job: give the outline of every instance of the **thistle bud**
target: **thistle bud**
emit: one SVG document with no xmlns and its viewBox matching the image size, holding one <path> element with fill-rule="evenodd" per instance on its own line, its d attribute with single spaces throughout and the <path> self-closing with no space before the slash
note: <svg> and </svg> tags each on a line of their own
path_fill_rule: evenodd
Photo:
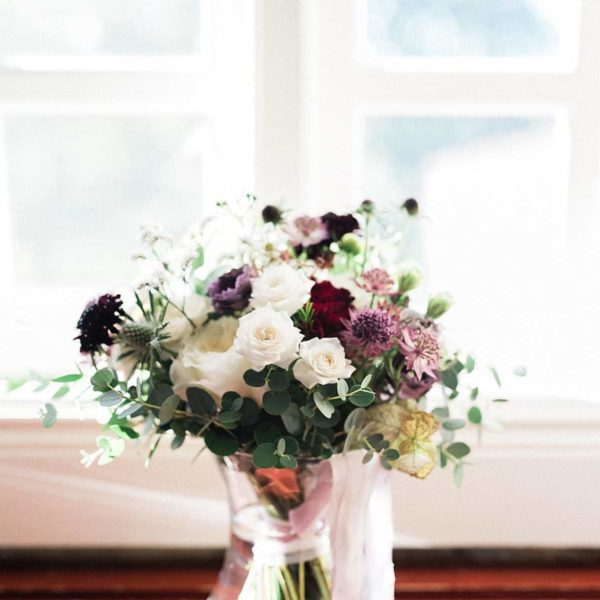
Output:
<svg viewBox="0 0 600 600">
<path fill-rule="evenodd" d="M 400 265 L 398 280 L 398 286 L 401 293 L 406 293 L 416 288 L 421 284 L 423 277 L 421 269 L 414 263 L 407 263 Z"/>
<path fill-rule="evenodd" d="M 409 198 L 402 204 L 402 208 L 406 210 L 406 211 L 409 216 L 416 216 L 419 212 L 419 204 L 414 198 Z"/>
<path fill-rule="evenodd" d="M 451 295 L 447 291 L 430 297 L 427 308 L 426 316 L 432 319 L 437 319 L 447 312 L 453 305 L 454 301 Z"/>
<path fill-rule="evenodd" d="M 358 212 L 362 214 L 369 215 L 373 213 L 375 208 L 375 204 L 372 200 L 368 199 L 366 199 L 361 202 Z"/>
<path fill-rule="evenodd" d="M 267 223 L 272 223 L 276 225 L 282 221 L 282 211 L 278 207 L 271 205 L 266 205 L 262 210 L 261 214 L 264 222 Z"/>
<path fill-rule="evenodd" d="M 120 336 L 123 343 L 127 346 L 134 349 L 141 349 L 147 346 L 154 338 L 156 333 L 155 328 L 152 324 L 145 322 L 127 322 L 122 326 Z"/>
<path fill-rule="evenodd" d="M 358 255 L 362 252 L 363 246 L 361 241 L 359 237 L 351 233 L 346 233 L 341 239 L 338 243 L 340 250 L 346 253 L 354 256 Z"/>
</svg>

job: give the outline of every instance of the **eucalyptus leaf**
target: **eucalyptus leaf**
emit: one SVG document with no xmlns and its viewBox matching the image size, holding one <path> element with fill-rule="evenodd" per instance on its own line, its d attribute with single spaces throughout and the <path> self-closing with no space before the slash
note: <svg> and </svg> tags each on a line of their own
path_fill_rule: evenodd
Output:
<svg viewBox="0 0 600 600">
<path fill-rule="evenodd" d="M 453 472 L 453 482 L 456 489 L 459 489 L 461 486 L 463 481 L 464 471 L 463 465 L 464 464 L 460 463 L 455 466 Z"/>
<path fill-rule="evenodd" d="M 456 373 L 451 369 L 446 369 L 448 370 L 442 371 L 441 375 L 442 383 L 448 388 L 455 390 L 458 385 L 458 378 Z"/>
<path fill-rule="evenodd" d="M 204 441 L 209 450 L 215 454 L 221 456 L 228 456 L 235 453 L 238 449 L 238 442 L 233 436 L 222 429 L 215 427 L 211 427 L 204 433 Z"/>
<path fill-rule="evenodd" d="M 164 401 L 160 408 L 158 415 L 161 423 L 166 423 L 172 419 L 178 406 L 180 402 L 179 396 L 175 395 L 171 395 Z"/>
<path fill-rule="evenodd" d="M 482 413 L 480 409 L 476 406 L 472 406 L 469 410 L 467 415 L 470 422 L 476 424 L 481 424 L 482 420 Z"/>
<path fill-rule="evenodd" d="M 321 393 L 315 392 L 313 399 L 318 410 L 328 419 L 333 415 L 335 409 L 330 402 L 325 399 Z"/>
<path fill-rule="evenodd" d="M 268 381 L 269 388 L 273 391 L 284 391 L 288 389 L 290 383 L 286 371 L 275 371 L 270 374 Z"/>
<path fill-rule="evenodd" d="M 111 390 L 102 394 L 97 400 L 102 406 L 109 407 L 114 406 L 118 404 L 122 401 L 122 397 L 117 391 Z"/>
<path fill-rule="evenodd" d="M 217 412 L 217 406 L 215 401 L 211 395 L 206 390 L 196 387 L 188 387 L 186 391 L 187 404 L 194 415 L 208 417 L 214 416 Z"/>
<path fill-rule="evenodd" d="M 68 385 L 63 385 L 57 389 L 52 396 L 53 399 L 58 399 L 68 394 L 69 390 L 69 389 Z"/>
<path fill-rule="evenodd" d="M 291 399 L 290 394 L 286 391 L 267 391 L 263 397 L 263 409 L 268 413 L 275 416 L 283 415 L 290 405 Z"/>
<path fill-rule="evenodd" d="M 456 459 L 460 459 L 466 456 L 471 452 L 470 447 L 466 444 L 462 442 L 455 442 L 446 447 L 445 451 Z"/>
<path fill-rule="evenodd" d="M 110 390 L 111 387 L 115 380 L 114 376 L 111 370 L 107 369 L 101 369 L 92 375 L 90 380 L 92 384 L 94 391 L 98 391 L 102 392 Z"/>
<path fill-rule="evenodd" d="M 55 406 L 51 402 L 45 403 L 45 408 L 41 411 L 42 417 L 42 424 L 44 428 L 50 428 L 56 423 L 57 419 L 57 411 Z"/>
<path fill-rule="evenodd" d="M 444 421 L 442 425 L 444 429 L 451 431 L 457 430 L 463 428 L 465 425 L 465 421 L 462 419 L 449 419 L 445 421 Z"/>
<path fill-rule="evenodd" d="M 54 378 L 54 379 L 50 380 L 57 383 L 68 383 L 75 382 L 79 380 L 83 377 L 82 373 L 72 373 L 74 374 L 69 374 Z"/>
</svg>

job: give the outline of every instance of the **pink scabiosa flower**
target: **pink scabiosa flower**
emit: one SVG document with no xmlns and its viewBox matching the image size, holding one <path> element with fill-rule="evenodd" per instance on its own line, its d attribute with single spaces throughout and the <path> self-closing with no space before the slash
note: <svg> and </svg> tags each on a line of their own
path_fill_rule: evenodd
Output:
<svg viewBox="0 0 600 600">
<path fill-rule="evenodd" d="M 295 247 L 300 246 L 304 248 L 323 242 L 328 236 L 328 231 L 325 224 L 320 218 L 303 215 L 297 217 L 283 227 L 290 238 L 291 245 Z"/>
<path fill-rule="evenodd" d="M 378 295 L 388 295 L 396 292 L 394 281 L 390 275 L 385 269 L 377 268 L 373 268 L 362 273 L 359 277 L 356 282 L 358 286 L 370 293 Z"/>
<path fill-rule="evenodd" d="M 439 367 L 440 353 L 439 341 L 436 333 L 433 328 L 420 327 L 406 327 L 401 330 L 398 342 L 399 347 L 406 360 L 407 368 L 414 371 L 419 380 L 426 374 L 437 379 L 436 371 Z"/>
<path fill-rule="evenodd" d="M 388 312 L 380 308 L 366 308 L 351 312 L 350 319 L 342 321 L 346 329 L 340 335 L 343 342 L 351 349 L 362 351 L 365 357 L 375 357 L 390 349 L 393 344 L 398 332 L 398 324 L 395 318 Z"/>
</svg>

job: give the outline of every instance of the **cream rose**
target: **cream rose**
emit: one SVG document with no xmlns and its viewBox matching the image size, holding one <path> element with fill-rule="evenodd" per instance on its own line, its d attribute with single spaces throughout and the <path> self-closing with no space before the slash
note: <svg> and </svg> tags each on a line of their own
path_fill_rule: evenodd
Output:
<svg viewBox="0 0 600 600">
<path fill-rule="evenodd" d="M 170 336 L 164 342 L 167 347 L 172 347 L 176 346 L 193 333 L 193 328 L 190 319 L 197 328 L 202 325 L 206 320 L 211 309 L 211 302 L 206 296 L 202 296 L 198 294 L 192 294 L 184 298 L 174 302 L 184 310 L 188 318 L 177 308 L 170 303 L 165 314 L 165 322 L 167 322 L 164 332 Z"/>
<path fill-rule="evenodd" d="M 285 312 L 276 311 L 270 306 L 266 306 L 253 311 L 239 319 L 239 325 L 234 344 L 234 349 L 248 360 L 254 369 L 261 369 L 267 365 L 276 365 L 286 368 L 296 356 L 302 335 Z"/>
<path fill-rule="evenodd" d="M 344 349 L 338 338 L 314 338 L 300 344 L 300 359 L 295 363 L 293 368 L 294 376 L 305 386 L 310 389 L 318 384 L 336 383 L 340 379 L 344 379 L 350 376 L 355 369 L 351 364 L 350 360 L 346 358 Z"/>
<path fill-rule="evenodd" d="M 186 388 L 195 386 L 201 387 L 213 395 L 219 405 L 222 396 L 228 391 L 237 392 L 240 396 L 252 398 L 260 405 L 262 404 L 262 396 L 265 390 L 261 388 L 250 387 L 244 382 L 243 377 L 244 372 L 251 368 L 250 361 L 231 349 L 225 352 L 215 352 L 197 353 L 193 355 L 194 361 L 190 360 L 186 366 L 180 357 L 173 361 L 170 371 L 171 380 L 176 393 L 182 398 L 186 399 Z"/>
<path fill-rule="evenodd" d="M 218 352 L 224 352 L 230 349 L 234 341 L 238 326 L 238 320 L 230 316 L 225 316 L 218 319 L 208 321 L 196 331 L 196 333 L 187 339 L 180 353 L 183 358 L 184 363 L 194 360 L 189 356 L 195 353 Z"/>
<path fill-rule="evenodd" d="M 260 308 L 270 304 L 275 310 L 283 311 L 289 315 L 293 314 L 304 305 L 310 296 L 310 290 L 313 284 L 302 272 L 293 268 L 287 264 L 280 264 L 266 268 L 260 276 L 252 279 L 252 293 L 250 303 L 253 308 Z"/>
</svg>

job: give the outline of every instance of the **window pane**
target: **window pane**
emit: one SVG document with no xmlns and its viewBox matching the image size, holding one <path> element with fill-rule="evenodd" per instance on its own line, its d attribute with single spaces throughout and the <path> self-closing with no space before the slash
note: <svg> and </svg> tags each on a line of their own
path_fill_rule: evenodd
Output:
<svg viewBox="0 0 600 600">
<path fill-rule="evenodd" d="M 186 55 L 198 52 L 200 40 L 200 0 L 0 0 L 0 56 L 55 55 L 88 56 L 115 55 Z"/>
<path fill-rule="evenodd" d="M 18 284 L 38 284 L 115 285 L 132 277 L 133 269 L 128 258 L 134 253 L 139 225 L 157 221 L 173 233 L 180 231 L 192 220 L 197 220 L 201 212 L 201 179 L 202 123 L 200 119 L 183 117 L 15 116 L 5 120 L 6 165 L 15 279 Z"/>
<path fill-rule="evenodd" d="M 593 380 L 599 353 L 594 343 L 600 331 L 590 335 L 589 329 L 571 326 L 572 313 L 565 306 L 589 306 L 589 293 L 575 274 L 566 254 L 566 197 L 569 148 L 567 128 L 562 119 L 547 117 L 413 117 L 377 116 L 366 120 L 365 167 L 362 196 L 380 200 L 393 208 L 410 195 L 420 200 L 422 216 L 413 223 L 402 253 L 424 261 L 430 283 L 452 292 L 457 303 L 445 318 L 447 335 L 468 350 L 478 350 L 484 362 L 493 361 L 509 373 L 515 365 L 524 364 L 529 368 L 529 377 L 519 381 L 514 393 L 521 394 L 589 398 L 595 384 Z M 577 348 L 578 361 L 556 361 L 566 348 Z"/>
<path fill-rule="evenodd" d="M 423 57 L 437 58 L 460 57 L 558 57 L 571 48 L 577 33 L 580 5 L 576 0 L 367 0 L 367 14 L 368 42 L 372 53 L 382 56 Z"/>
</svg>

